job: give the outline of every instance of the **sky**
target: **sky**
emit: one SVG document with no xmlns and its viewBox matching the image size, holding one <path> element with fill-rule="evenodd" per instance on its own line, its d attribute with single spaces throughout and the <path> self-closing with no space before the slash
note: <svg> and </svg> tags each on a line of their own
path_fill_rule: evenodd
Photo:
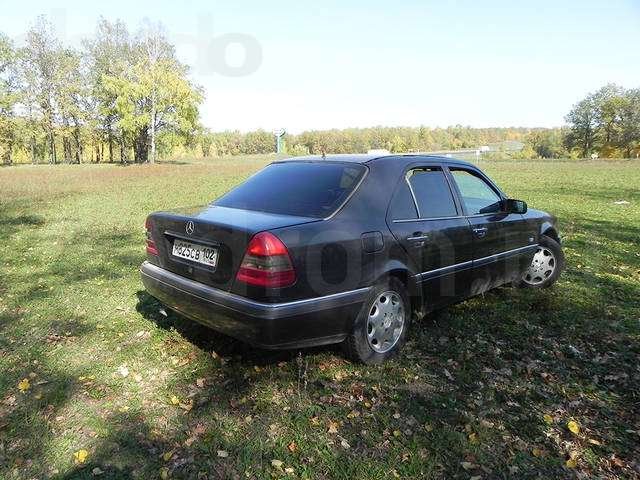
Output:
<svg viewBox="0 0 640 480">
<path fill-rule="evenodd" d="M 92 34 L 99 16 L 122 20 L 135 32 L 145 19 L 162 22 L 182 61 L 191 66 L 191 78 L 207 93 L 201 112 L 202 123 L 213 130 L 286 129 L 294 134 L 304 130 L 376 126 L 418 126 L 443 127 L 457 124 L 478 127 L 550 127 L 562 125 L 572 104 L 611 81 L 628 88 L 640 87 L 640 0 L 610 1 L 573 0 L 499 1 L 430 1 L 426 0 L 380 1 L 241 1 L 182 1 L 112 0 L 105 2 L 46 0 L 1 1 L 0 30 L 20 43 L 37 15 L 48 15 L 65 43 L 78 46 L 82 38 Z"/>
</svg>

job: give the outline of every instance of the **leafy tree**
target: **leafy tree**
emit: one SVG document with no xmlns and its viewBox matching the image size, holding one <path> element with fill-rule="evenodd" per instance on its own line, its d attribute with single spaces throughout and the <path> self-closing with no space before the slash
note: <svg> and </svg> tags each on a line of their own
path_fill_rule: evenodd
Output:
<svg viewBox="0 0 640 480">
<path fill-rule="evenodd" d="M 15 132 L 16 128 L 15 107 L 18 97 L 15 75 L 15 51 L 9 39 L 0 33 L 0 144 L 3 148 L 2 157 L 3 164 L 12 164 L 12 152 L 16 138 Z"/>
<path fill-rule="evenodd" d="M 117 124 L 127 138 L 132 139 L 135 153 L 135 161 L 140 163 L 149 161 L 149 153 L 155 156 L 155 138 L 158 131 L 169 130 L 185 137 L 195 132 L 198 125 L 198 106 L 202 100 L 202 93 L 190 83 L 186 76 L 186 68 L 171 57 L 149 63 L 147 58 L 141 57 L 126 76 L 105 76 L 105 90 L 115 98 L 115 109 L 118 118 Z"/>
<path fill-rule="evenodd" d="M 69 163 L 81 163 L 83 152 L 82 126 L 86 123 L 88 116 L 88 106 L 87 102 L 88 92 L 84 71 L 81 67 L 81 58 L 79 53 L 70 49 L 64 49 L 57 52 L 57 65 L 54 82 L 55 88 L 54 92 L 58 118 L 59 130 L 61 134 L 65 161 Z"/>
<path fill-rule="evenodd" d="M 621 115 L 621 108 L 624 102 L 624 96 L 625 92 L 623 88 L 614 84 L 608 84 L 600 89 L 593 95 L 593 99 L 595 111 L 596 125 L 598 132 L 599 145 L 612 145 L 617 142 L 620 128 Z"/>
<path fill-rule="evenodd" d="M 537 157 L 545 158 L 560 158 L 566 155 L 566 151 L 563 144 L 564 136 L 564 132 L 557 129 L 547 129 L 543 130 L 538 130 L 533 132 L 527 137 L 526 144 L 530 146 Z"/>
<path fill-rule="evenodd" d="M 595 150 L 604 156 L 626 155 L 631 156 L 640 141 L 640 98 L 638 94 L 638 89 L 627 90 L 614 84 L 609 84 L 577 103 L 566 118 L 571 127 L 565 138 L 567 148 L 576 148 L 584 158 Z"/>
<path fill-rule="evenodd" d="M 121 131 L 117 131 L 116 126 L 118 119 L 118 113 L 116 107 L 116 97 L 106 86 L 106 78 L 122 77 L 132 65 L 132 41 L 125 24 L 118 20 L 113 23 L 101 17 L 93 36 L 83 42 L 85 61 L 87 65 L 89 85 L 91 90 L 88 108 L 92 111 L 91 119 L 94 131 L 93 140 L 96 145 L 96 158 L 100 160 L 104 157 L 102 149 L 103 143 L 107 144 L 109 162 L 113 162 L 116 144 L 120 145 L 120 161 L 125 161 L 125 137 Z"/>
<path fill-rule="evenodd" d="M 594 95 L 590 95 L 576 104 L 566 117 L 566 121 L 570 124 L 570 130 L 566 138 L 566 143 L 569 148 L 579 148 L 582 157 L 588 157 L 592 151 L 595 145 L 598 122 L 596 107 L 597 103 Z"/>
<path fill-rule="evenodd" d="M 640 88 L 635 88 L 627 91 L 624 96 L 619 112 L 619 120 L 620 128 L 618 140 L 618 145 L 625 153 L 628 158 L 632 157 L 634 150 L 637 157 L 640 153 Z"/>
</svg>

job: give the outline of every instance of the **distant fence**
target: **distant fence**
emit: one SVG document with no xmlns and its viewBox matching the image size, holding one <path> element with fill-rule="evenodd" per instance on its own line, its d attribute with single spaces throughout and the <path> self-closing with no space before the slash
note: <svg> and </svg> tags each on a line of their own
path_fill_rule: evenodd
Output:
<svg viewBox="0 0 640 480">
<path fill-rule="evenodd" d="M 439 155 L 453 158 L 457 158 L 467 160 L 480 159 L 484 156 L 493 155 L 503 153 L 507 155 L 511 153 L 519 152 L 524 148 L 524 144 L 522 142 L 512 141 L 506 141 L 498 143 L 480 146 L 477 148 L 470 148 L 454 150 L 444 150 L 425 152 L 416 152 L 419 153 L 434 155 Z"/>
</svg>

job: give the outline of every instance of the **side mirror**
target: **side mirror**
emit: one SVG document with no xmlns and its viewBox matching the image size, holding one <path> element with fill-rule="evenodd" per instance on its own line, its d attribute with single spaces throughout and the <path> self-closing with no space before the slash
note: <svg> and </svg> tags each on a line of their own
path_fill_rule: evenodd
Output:
<svg viewBox="0 0 640 480">
<path fill-rule="evenodd" d="M 522 214 L 527 212 L 527 203 L 521 200 L 512 199 L 504 200 L 503 210 L 507 213 Z"/>
</svg>

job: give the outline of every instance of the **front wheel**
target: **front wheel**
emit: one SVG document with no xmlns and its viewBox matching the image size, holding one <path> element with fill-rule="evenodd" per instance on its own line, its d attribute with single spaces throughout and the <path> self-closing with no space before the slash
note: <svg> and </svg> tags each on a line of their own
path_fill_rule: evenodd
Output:
<svg viewBox="0 0 640 480">
<path fill-rule="evenodd" d="M 518 286 L 529 288 L 545 288 L 554 284 L 558 279 L 561 272 L 564 268 L 564 255 L 560 244 L 553 239 L 542 234 L 538 247 L 530 265 L 524 274 Z"/>
<path fill-rule="evenodd" d="M 353 331 L 345 340 L 343 345 L 347 356 L 354 360 L 369 364 L 378 364 L 397 354 L 406 340 L 411 316 L 411 306 L 405 286 L 398 279 L 392 278 L 375 286 L 363 306 L 354 325 Z"/>
</svg>

